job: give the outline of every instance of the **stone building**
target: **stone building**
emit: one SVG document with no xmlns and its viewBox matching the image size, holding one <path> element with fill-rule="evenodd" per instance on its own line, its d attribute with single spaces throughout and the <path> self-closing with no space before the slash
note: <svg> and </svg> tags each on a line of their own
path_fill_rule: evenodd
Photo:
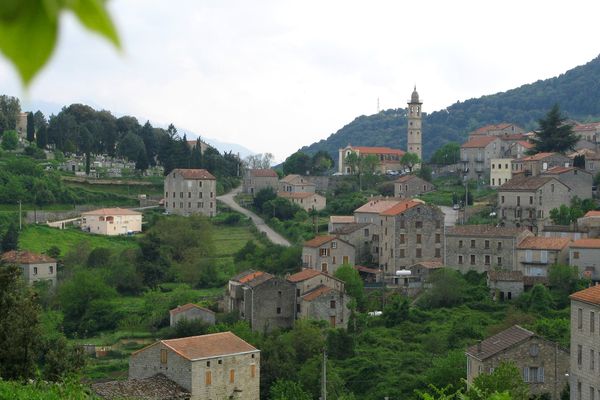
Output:
<svg viewBox="0 0 600 400">
<path fill-rule="evenodd" d="M 599 377 L 600 361 L 600 342 L 598 338 L 600 331 L 600 286 L 598 285 L 573 293 L 570 297 L 571 301 L 570 332 L 570 400 L 594 400 L 600 397 L 600 381 Z"/>
<path fill-rule="evenodd" d="M 529 177 L 515 177 L 498 188 L 498 209 L 497 213 L 500 218 L 500 223 L 506 226 L 525 227 L 535 234 L 548 223 L 551 209 L 559 207 L 563 204 L 570 204 L 572 197 L 571 189 L 554 177 L 542 176 L 531 176 Z"/>
<path fill-rule="evenodd" d="M 381 238 L 383 222 L 381 213 L 395 206 L 402 202 L 398 199 L 374 198 L 354 211 L 355 222 L 360 223 L 369 223 L 373 224 L 372 231 L 371 249 L 372 261 L 374 263 L 379 263 L 379 258 L 380 250 L 379 246 Z"/>
<path fill-rule="evenodd" d="M 260 378 L 260 351 L 254 347 L 230 332 L 221 332 L 212 334 L 159 341 L 133 353 L 130 358 L 129 365 L 129 379 L 146 379 L 158 374 L 162 374 L 188 391 L 192 400 L 238 399 L 242 400 L 259 400 L 260 394 L 259 388 Z"/>
<path fill-rule="evenodd" d="M 332 234 L 353 245 L 355 249 L 355 263 L 364 263 L 372 259 L 371 248 L 374 225 L 369 223 L 352 223 L 350 224 L 344 224 L 333 231 Z"/>
<path fill-rule="evenodd" d="M 189 303 L 170 310 L 170 326 L 172 327 L 176 325 L 179 321 L 184 319 L 188 321 L 201 320 L 207 325 L 215 325 L 216 320 L 215 313 L 211 310 L 197 305 L 192 303 Z"/>
<path fill-rule="evenodd" d="M 545 176 L 554 177 L 571 189 L 571 194 L 574 198 L 576 196 L 582 200 L 592 198 L 593 177 L 591 173 L 585 170 L 573 167 L 556 166 L 556 167 L 549 168 L 545 171 L 541 173 L 541 176 Z"/>
<path fill-rule="evenodd" d="M 165 178 L 164 186 L 165 194 L 164 204 L 167 213 L 188 216 L 194 214 L 201 214 L 211 217 L 216 215 L 216 178 L 205 169 L 174 169 Z"/>
<path fill-rule="evenodd" d="M 346 157 L 352 153 L 356 153 L 358 157 L 365 157 L 369 155 L 374 155 L 379 161 L 376 170 L 382 173 L 391 170 L 395 171 L 403 169 L 403 165 L 400 161 L 405 152 L 402 150 L 385 147 L 350 146 L 350 144 L 344 148 L 340 148 L 338 152 L 338 172 L 345 175 L 353 174 L 352 167 L 346 163 Z"/>
<path fill-rule="evenodd" d="M 502 157 L 502 151 L 501 147 L 502 143 L 499 137 L 495 136 L 478 136 L 461 145 L 460 154 L 463 171 L 463 175 L 468 179 L 473 179 L 479 181 L 484 181 L 489 177 L 489 173 L 491 166 L 491 160 Z"/>
<path fill-rule="evenodd" d="M 567 167 L 571 165 L 571 160 L 563 154 L 550 152 L 543 152 L 523 158 L 512 160 L 511 164 L 513 175 L 522 174 L 526 176 L 537 176 L 551 168 L 559 166 L 563 167 Z"/>
<path fill-rule="evenodd" d="M 49 256 L 26 251 L 16 250 L 12 250 L 1 254 L 0 260 L 5 263 L 19 266 L 21 268 L 25 282 L 32 284 L 39 281 L 50 281 L 52 286 L 56 286 L 57 278 L 57 261 Z"/>
<path fill-rule="evenodd" d="M 521 295 L 524 291 L 524 279 L 521 271 L 491 270 L 487 272 L 487 284 L 492 296 L 493 300 L 501 301 L 514 299 Z"/>
<path fill-rule="evenodd" d="M 344 264 L 355 265 L 355 259 L 356 251 L 353 245 L 345 241 L 334 235 L 315 236 L 315 238 L 304 243 L 302 253 L 302 257 L 303 267 L 315 269 L 319 271 L 333 275 L 340 265 Z"/>
<path fill-rule="evenodd" d="M 484 136 L 492 136 L 503 137 L 525 133 L 524 129 L 515 124 L 509 123 L 502 123 L 500 124 L 492 125 L 488 125 L 481 127 L 474 131 L 469 133 L 469 140 L 479 137 Z"/>
<path fill-rule="evenodd" d="M 316 193 L 316 185 L 308 180 L 307 177 L 300 175 L 294 174 L 290 174 L 279 180 L 278 192 L 301 193 Z"/>
<path fill-rule="evenodd" d="M 567 238 L 545 237 L 538 237 L 530 236 L 522 240 L 517 247 L 517 270 L 521 271 L 525 277 L 547 277 L 549 266 L 557 264 L 567 264 L 568 258 L 568 247 L 571 240 Z"/>
<path fill-rule="evenodd" d="M 86 231 L 91 233 L 111 236 L 138 233 L 142 231 L 142 213 L 137 211 L 120 208 L 103 208 L 82 213 L 81 224 L 81 228 Z"/>
<path fill-rule="evenodd" d="M 405 269 L 412 265 L 422 261 L 441 258 L 444 251 L 443 242 L 444 214 L 437 206 L 414 200 L 405 200 L 380 213 L 382 222 L 379 252 L 379 266 L 388 274 L 394 275 L 397 270 Z"/>
<path fill-rule="evenodd" d="M 470 270 L 474 270 L 480 273 L 495 269 L 512 270 L 517 269 L 517 248 L 523 239 L 533 235 L 530 231 L 524 228 L 506 227 L 499 227 L 491 225 L 458 225 L 446 228 L 445 239 L 444 265 L 464 273 Z"/>
<path fill-rule="evenodd" d="M 356 223 L 355 218 L 354 216 L 333 216 L 333 215 L 329 217 L 328 229 L 328 233 L 332 234 L 333 233 L 338 229 L 348 225 Z"/>
<path fill-rule="evenodd" d="M 279 178 L 276 172 L 271 169 L 249 169 L 244 172 L 242 187 L 243 193 L 254 195 L 264 188 L 271 188 L 275 192 L 277 191 L 279 184 Z"/>
<path fill-rule="evenodd" d="M 284 198 L 303 209 L 306 211 L 314 210 L 318 211 L 322 210 L 326 208 L 326 198 L 318 193 L 310 192 L 278 192 L 276 196 Z"/>
<path fill-rule="evenodd" d="M 569 265 L 576 267 L 580 276 L 596 281 L 600 281 L 600 238 L 587 238 L 576 240 L 570 244 L 569 255 Z"/>
<path fill-rule="evenodd" d="M 416 154 L 421 161 L 422 157 L 422 101 L 420 101 L 418 92 L 416 90 L 416 84 L 411 95 L 407 110 L 408 111 L 407 120 L 408 125 L 407 136 L 407 151 L 410 153 Z"/>
<path fill-rule="evenodd" d="M 246 271 L 229 280 L 225 301 L 226 311 L 238 313 L 240 319 L 248 321 L 252 330 L 262 332 L 286 328 L 293 326 L 295 311 L 295 286 L 290 282 L 265 272 L 259 271 Z"/>
<path fill-rule="evenodd" d="M 490 180 L 490 187 L 498 187 L 512 179 L 512 170 L 511 165 L 512 159 L 508 158 L 495 158 L 491 159 Z"/>
<path fill-rule="evenodd" d="M 593 210 L 588 212 L 582 217 L 577 219 L 577 227 L 583 232 L 587 232 L 587 237 L 591 238 L 600 237 L 600 211 Z"/>
<path fill-rule="evenodd" d="M 394 181 L 394 196 L 400 198 L 410 198 L 426 193 L 430 192 L 435 190 L 435 186 L 431 183 L 424 180 L 415 175 L 405 175 Z"/>
<path fill-rule="evenodd" d="M 474 380 L 478 375 L 491 373 L 503 362 L 513 362 L 522 374 L 522 378 L 528 385 L 532 395 L 548 394 L 552 400 L 559 400 L 561 393 L 568 382 L 569 364 L 569 353 L 557 343 L 546 340 L 533 333 L 517 325 L 513 326 L 470 347 L 466 350 L 467 360 L 467 386 L 472 385 Z"/>
</svg>

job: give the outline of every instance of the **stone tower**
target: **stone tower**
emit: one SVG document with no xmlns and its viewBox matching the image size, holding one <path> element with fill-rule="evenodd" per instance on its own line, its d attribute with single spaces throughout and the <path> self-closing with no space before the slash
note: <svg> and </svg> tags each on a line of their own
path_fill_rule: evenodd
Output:
<svg viewBox="0 0 600 400">
<path fill-rule="evenodd" d="M 410 101 L 408 104 L 408 121 L 407 144 L 407 152 L 413 153 L 418 155 L 419 159 L 422 159 L 422 133 L 421 129 L 422 125 L 422 117 L 421 110 L 422 102 L 420 102 L 418 93 L 416 92 L 416 84 L 414 90 L 412 93 Z"/>
</svg>

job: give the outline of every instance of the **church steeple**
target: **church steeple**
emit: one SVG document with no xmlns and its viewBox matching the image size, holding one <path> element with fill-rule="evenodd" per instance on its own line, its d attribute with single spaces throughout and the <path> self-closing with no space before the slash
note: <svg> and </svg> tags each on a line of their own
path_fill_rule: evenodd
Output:
<svg viewBox="0 0 600 400">
<path fill-rule="evenodd" d="M 422 124 L 422 120 L 421 109 L 422 103 L 419 98 L 419 95 L 416 89 L 416 84 L 412 93 L 410 102 L 408 102 L 408 121 L 407 144 L 407 152 L 417 154 L 420 159 L 422 159 L 422 134 L 421 130 Z"/>
</svg>

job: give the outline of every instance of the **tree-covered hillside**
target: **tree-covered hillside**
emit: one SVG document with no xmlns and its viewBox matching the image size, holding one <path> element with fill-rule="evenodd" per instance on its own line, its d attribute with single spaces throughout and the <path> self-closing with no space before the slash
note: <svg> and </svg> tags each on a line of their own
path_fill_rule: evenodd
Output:
<svg viewBox="0 0 600 400">
<path fill-rule="evenodd" d="M 423 129 L 424 145 L 424 156 L 427 160 L 437 148 L 450 141 L 461 142 L 465 141 L 467 133 L 483 125 L 505 122 L 517 123 L 528 130 L 537 127 L 537 120 L 547 113 L 556 102 L 569 118 L 584 121 L 600 119 L 600 56 L 588 63 L 570 70 L 560 76 L 526 85 L 504 92 L 456 103 L 443 110 L 424 115 Z M 391 109 L 369 116 L 360 116 L 326 139 L 305 147 L 301 151 L 312 154 L 320 150 L 325 150 L 336 157 L 338 149 L 348 144 L 372 146 L 388 146 L 396 148 L 406 148 L 407 122 L 405 109 Z M 427 97 L 435 96 L 434 92 Z"/>
</svg>

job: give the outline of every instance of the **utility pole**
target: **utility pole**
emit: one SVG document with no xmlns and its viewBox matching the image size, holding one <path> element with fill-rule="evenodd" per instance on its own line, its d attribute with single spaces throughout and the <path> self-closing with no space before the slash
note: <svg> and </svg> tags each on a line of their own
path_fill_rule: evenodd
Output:
<svg viewBox="0 0 600 400">
<path fill-rule="evenodd" d="M 321 391 L 321 400 L 327 400 L 327 394 L 326 379 L 327 379 L 326 375 L 327 355 L 326 350 L 327 349 L 323 348 L 323 363 L 322 370 Z"/>
<path fill-rule="evenodd" d="M 22 229 L 22 204 L 21 200 L 18 201 L 19 205 L 19 231 L 23 230 Z"/>
<path fill-rule="evenodd" d="M 463 224 L 466 224 L 467 222 L 467 215 L 468 197 L 468 180 L 465 180 L 465 204 L 463 218 Z"/>
</svg>

